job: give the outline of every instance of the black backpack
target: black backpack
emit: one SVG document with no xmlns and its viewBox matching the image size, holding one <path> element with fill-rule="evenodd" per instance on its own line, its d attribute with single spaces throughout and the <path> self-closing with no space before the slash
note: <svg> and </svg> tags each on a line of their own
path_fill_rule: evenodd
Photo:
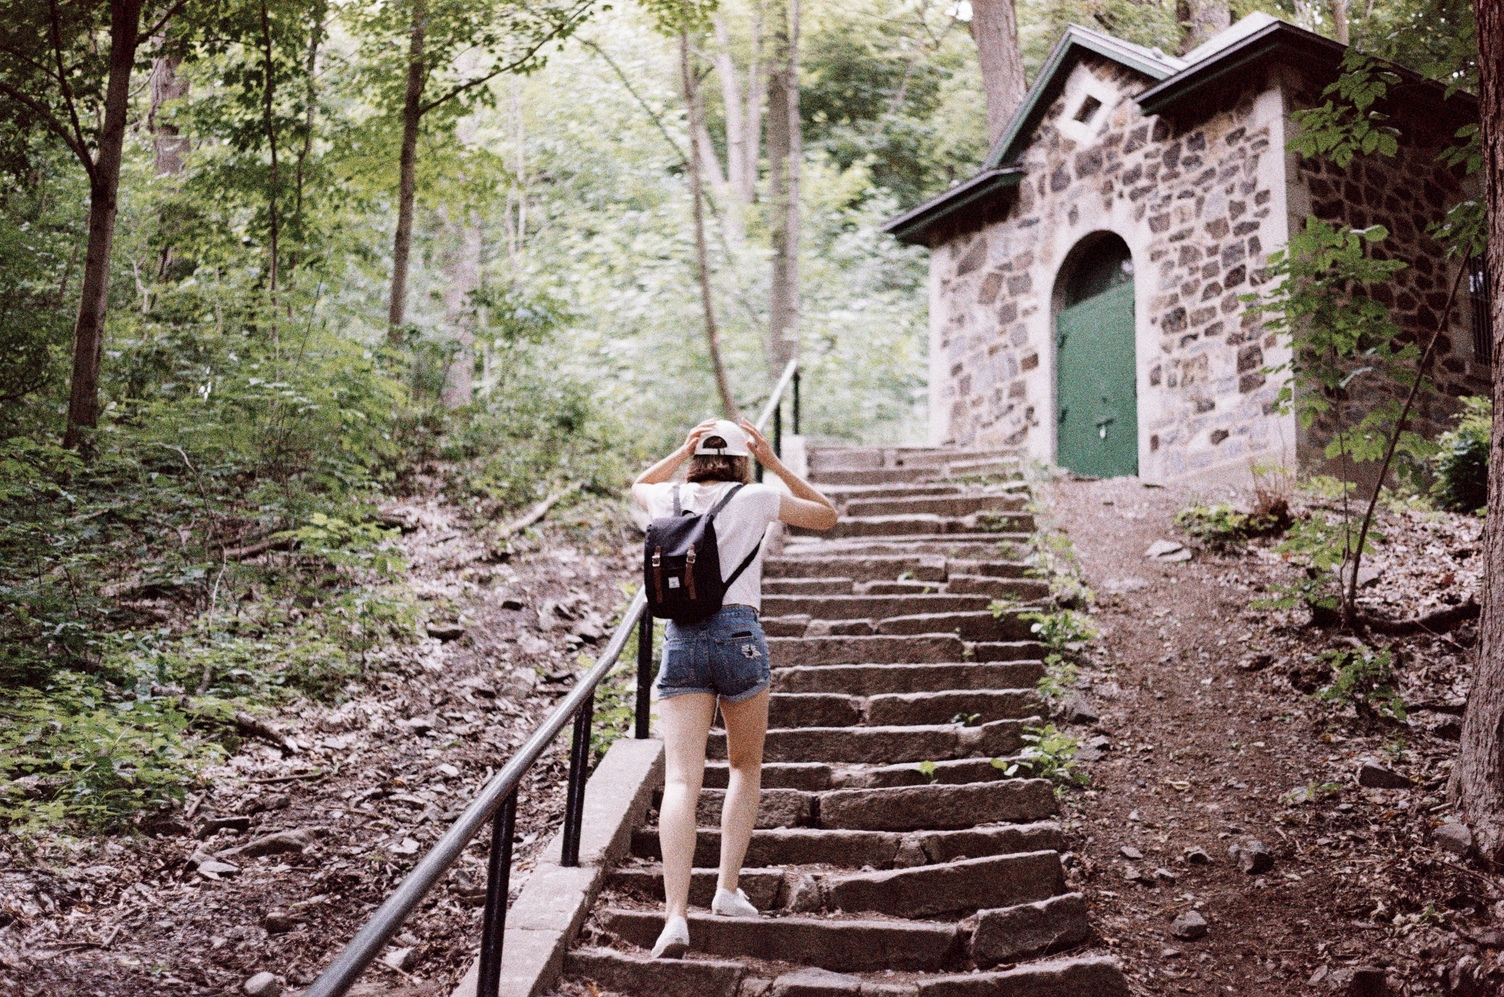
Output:
<svg viewBox="0 0 1504 997">
<path fill-rule="evenodd" d="M 673 515 L 652 520 L 647 529 L 644 550 L 644 583 L 651 615 L 683 623 L 693 623 L 706 619 L 721 609 L 725 592 L 752 563 L 761 547 L 761 540 L 728 577 L 722 580 L 714 519 L 744 485 L 737 484 L 708 512 L 698 515 L 682 509 L 678 484 L 673 487 Z"/>
</svg>

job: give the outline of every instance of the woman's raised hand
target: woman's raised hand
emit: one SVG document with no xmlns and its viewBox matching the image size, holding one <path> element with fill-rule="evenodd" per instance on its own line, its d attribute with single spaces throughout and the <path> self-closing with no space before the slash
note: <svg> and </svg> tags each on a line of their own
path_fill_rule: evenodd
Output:
<svg viewBox="0 0 1504 997">
<path fill-rule="evenodd" d="M 739 421 L 741 428 L 747 432 L 749 439 L 749 448 L 753 454 L 764 466 L 768 466 L 776 456 L 771 445 L 763 433 L 759 430 L 747 419 L 743 418 Z"/>
<path fill-rule="evenodd" d="M 687 452 L 692 454 L 702 438 L 706 436 L 715 426 L 717 419 L 710 418 L 703 421 L 692 429 L 687 436 L 683 449 Z"/>
</svg>

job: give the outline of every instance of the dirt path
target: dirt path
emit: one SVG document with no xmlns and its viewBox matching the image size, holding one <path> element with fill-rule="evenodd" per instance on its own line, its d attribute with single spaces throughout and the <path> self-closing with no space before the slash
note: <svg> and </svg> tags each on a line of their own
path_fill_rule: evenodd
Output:
<svg viewBox="0 0 1504 997">
<path fill-rule="evenodd" d="M 1158 539 L 1187 540 L 1171 522 L 1190 494 L 1122 480 L 1058 483 L 1046 499 L 1054 523 L 1072 538 L 1087 580 L 1099 597 L 1095 616 L 1103 633 L 1078 683 L 1102 717 L 1097 729 L 1079 731 L 1102 757 L 1086 764 L 1093 788 L 1072 794 L 1069 811 L 1078 851 L 1073 877 L 1091 898 L 1099 927 L 1111 936 L 1138 993 L 1289 997 L 1296 994 L 1499 994 L 1499 885 L 1437 846 L 1434 830 L 1448 814 L 1443 785 L 1455 746 L 1455 715 L 1466 687 L 1465 649 L 1452 641 L 1413 640 L 1395 645 L 1406 701 L 1434 706 L 1435 712 L 1412 711 L 1408 723 L 1365 727 L 1350 709 L 1306 696 L 1319 682 L 1301 675 L 1317 652 L 1341 642 L 1291 614 L 1257 612 L 1249 602 L 1292 570 L 1263 543 L 1219 557 L 1200 549 L 1188 563 L 1146 560 L 1145 551 Z M 1385 523 L 1391 541 L 1375 560 L 1396 603 L 1455 601 L 1473 580 L 1466 518 L 1398 516 Z M 1365 757 L 1413 780 L 1414 789 L 1364 789 L 1354 776 Z M 1264 842 L 1273 861 L 1269 869 L 1245 874 L 1229 855 L 1229 845 L 1249 837 Z M 1172 920 L 1193 908 L 1210 924 L 1204 939 L 1174 938 Z"/>
<path fill-rule="evenodd" d="M 480 528 L 437 500 L 399 507 L 411 567 L 406 584 L 429 608 L 429 638 L 372 656 L 363 692 L 341 703 L 290 708 L 264 717 L 297 747 L 292 753 L 255 741 L 205 775 L 206 789 L 144 835 L 76 841 L 0 839 L 0 995 L 124 997 L 235 994 L 252 974 L 270 970 L 291 988 L 307 984 L 568 688 L 580 654 L 604 638 L 628 566 L 622 555 L 626 535 L 609 510 L 562 510 L 537 531 L 513 539 L 511 556 L 493 555 Z M 446 992 L 475 951 L 484 885 L 484 854 L 476 847 L 398 938 L 397 969 L 377 964 L 366 975 L 369 993 Z M 530 853 L 561 817 L 567 754 L 563 740 L 521 786 L 514 890 L 531 866 Z M 254 841 L 248 852 L 225 853 Z"/>
</svg>

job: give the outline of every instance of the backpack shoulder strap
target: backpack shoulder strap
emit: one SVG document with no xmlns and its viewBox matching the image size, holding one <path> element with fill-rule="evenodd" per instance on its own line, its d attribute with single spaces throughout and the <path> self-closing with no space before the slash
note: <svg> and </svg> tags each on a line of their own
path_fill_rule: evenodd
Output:
<svg viewBox="0 0 1504 997">
<path fill-rule="evenodd" d="M 765 537 L 765 533 L 758 541 L 752 550 L 723 583 L 724 589 L 728 589 L 755 560 L 761 550 Z"/>
<path fill-rule="evenodd" d="M 673 516 L 677 517 L 682 514 L 682 509 L 680 495 L 680 486 L 676 483 L 672 489 Z"/>
<path fill-rule="evenodd" d="M 741 489 L 745 487 L 745 483 L 738 483 L 728 490 L 725 496 L 709 511 L 708 516 L 713 517 L 718 514 Z"/>
</svg>

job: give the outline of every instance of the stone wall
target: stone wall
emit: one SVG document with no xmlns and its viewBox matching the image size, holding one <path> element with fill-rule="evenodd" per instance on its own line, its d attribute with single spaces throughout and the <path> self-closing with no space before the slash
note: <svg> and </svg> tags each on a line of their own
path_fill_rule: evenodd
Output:
<svg viewBox="0 0 1504 997">
<path fill-rule="evenodd" d="M 1373 249 L 1375 257 L 1401 260 L 1408 265 L 1387 284 L 1374 289 L 1374 297 L 1389 307 L 1392 318 L 1422 350 L 1436 331 L 1461 262 L 1446 259 L 1444 246 L 1427 234 L 1428 226 L 1443 219 L 1448 209 L 1464 198 L 1469 183 L 1460 172 L 1438 161 L 1439 154 L 1452 143 L 1451 128 L 1438 127 L 1435 119 L 1402 107 L 1387 109 L 1403 138 L 1396 157 L 1374 155 L 1353 160 L 1345 170 L 1326 160 L 1289 155 L 1292 232 L 1308 214 L 1356 229 L 1382 223 L 1390 235 Z M 1465 275 L 1446 329 L 1439 342 L 1432 371 L 1434 390 L 1422 396 L 1411 428 L 1430 438 L 1450 426 L 1458 396 L 1491 393 L 1489 367 L 1474 354 L 1471 304 Z M 1365 376 L 1355 383 L 1351 421 L 1384 396 L 1404 398 L 1406 387 L 1376 376 Z M 1337 425 L 1330 417 L 1313 426 L 1308 440 L 1302 440 L 1302 463 L 1315 465 Z M 1308 106 L 1320 98 L 1317 85 L 1292 74 L 1287 85 L 1297 105 Z"/>
<path fill-rule="evenodd" d="M 1283 179 L 1284 105 L 1277 81 L 1267 79 L 1231 107 L 1215 109 L 1193 126 L 1178 129 L 1166 121 L 1142 116 L 1133 98 L 1149 81 L 1109 60 L 1090 57 L 1075 67 L 1020 162 L 1027 173 L 1006 218 L 935 249 L 931 263 L 931 433 L 933 442 L 1019 446 L 1042 461 L 1054 458 L 1054 317 L 1058 275 L 1083 237 L 1107 230 L 1127 242 L 1135 266 L 1140 475 L 1151 482 L 1226 470 L 1244 474 L 1254 460 L 1287 463 L 1294 459 L 1294 421 L 1271 411 L 1278 387 L 1260 372 L 1284 358 L 1238 298 L 1256 288 L 1264 258 L 1286 240 L 1289 225 Z M 1102 101 L 1105 109 L 1088 133 L 1074 120 L 1085 94 Z"/>
</svg>

